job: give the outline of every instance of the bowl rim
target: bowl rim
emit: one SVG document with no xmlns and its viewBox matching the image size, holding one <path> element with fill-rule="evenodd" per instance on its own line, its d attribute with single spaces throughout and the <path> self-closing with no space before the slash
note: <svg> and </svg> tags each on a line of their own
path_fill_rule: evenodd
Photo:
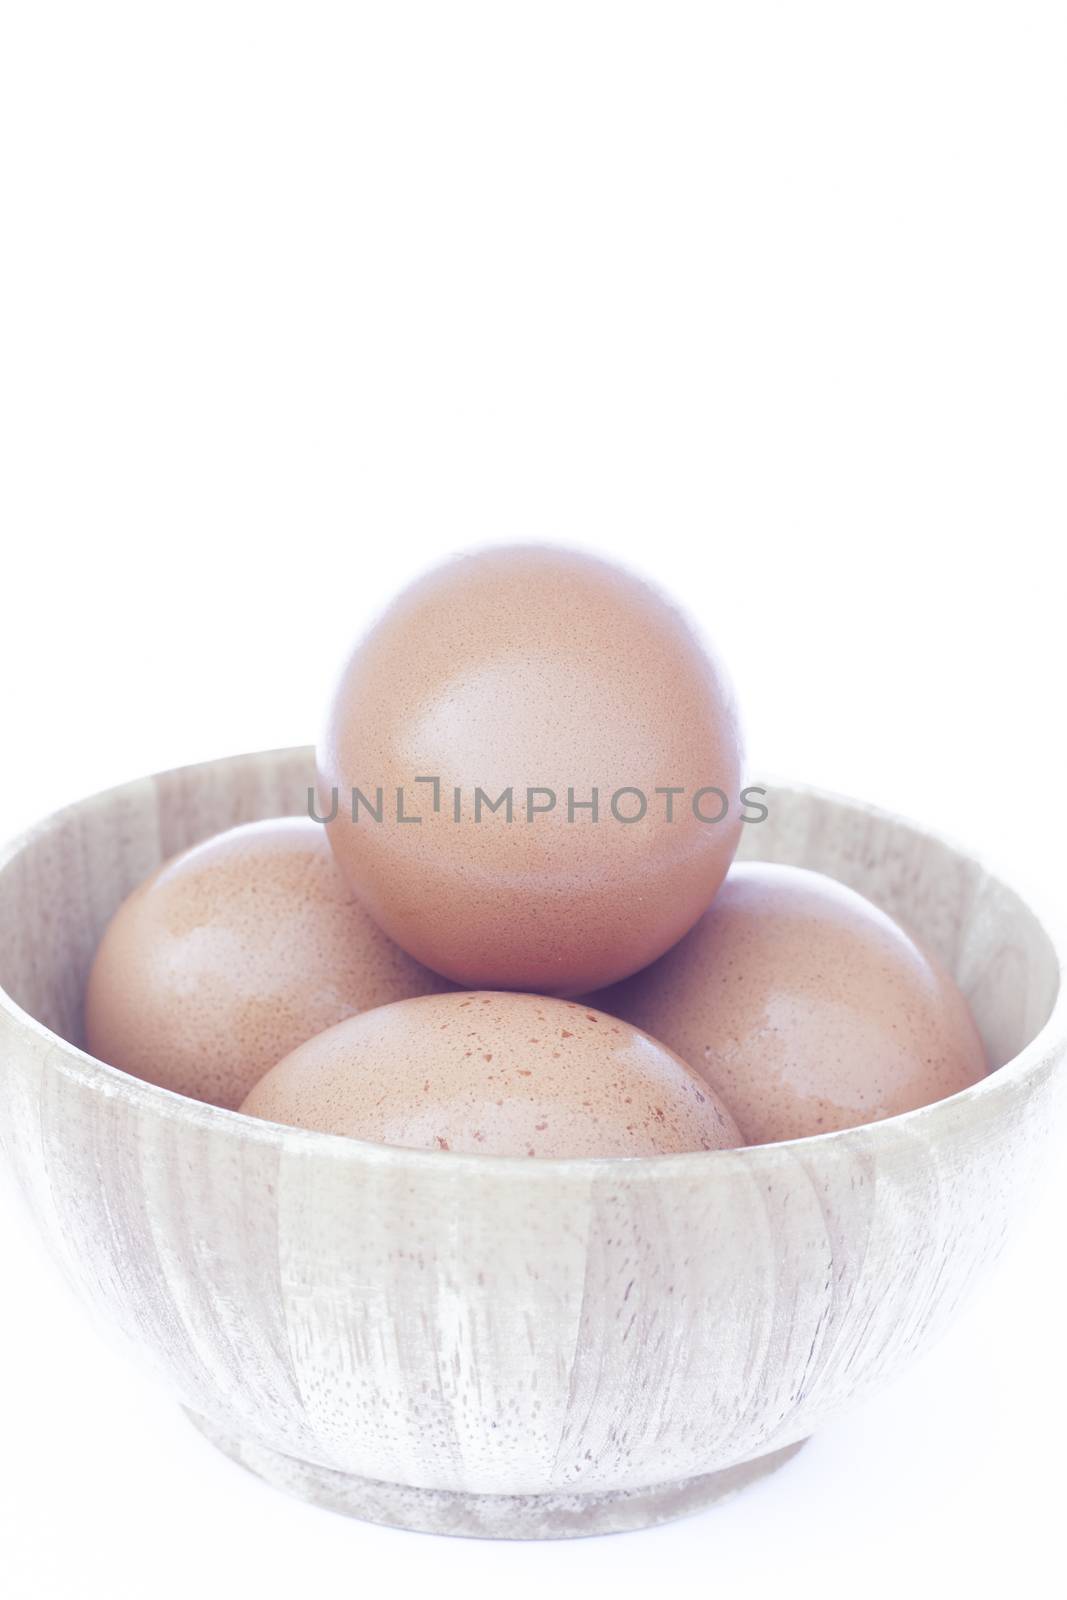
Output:
<svg viewBox="0 0 1067 1600">
<path fill-rule="evenodd" d="M 275 1123 L 188 1097 L 138 1078 L 91 1055 L 32 1016 L 0 984 L 0 1009 L 19 1030 L 32 1034 L 44 1045 L 43 1064 L 82 1086 L 128 1105 L 132 1110 L 230 1138 L 359 1166 L 391 1167 L 429 1172 L 442 1177 L 467 1171 L 478 1176 L 537 1182 L 610 1176 L 645 1181 L 709 1173 L 739 1164 L 755 1173 L 792 1166 L 798 1153 L 889 1140 L 896 1134 L 935 1133 L 921 1125 L 952 1120 L 964 1106 L 977 1105 L 1016 1087 L 1037 1067 L 1063 1054 L 1067 1041 L 1067 928 L 1049 906 L 1046 894 L 1017 874 L 1007 875 L 940 829 L 930 828 L 905 815 L 836 790 L 764 773 L 751 780 L 775 790 L 840 806 L 883 825 L 901 827 L 939 845 L 1020 899 L 1047 938 L 1057 966 L 1058 990 L 1046 1022 L 1020 1052 L 977 1082 L 953 1094 L 896 1115 L 852 1127 L 770 1143 L 719 1150 L 636 1156 L 530 1157 L 416 1149 Z M 63 805 L 16 834 L 0 851 L 0 876 L 37 840 L 80 811 L 133 792 L 145 784 L 184 778 L 230 766 L 314 759 L 314 745 L 275 747 L 189 763 L 115 784 Z"/>
</svg>

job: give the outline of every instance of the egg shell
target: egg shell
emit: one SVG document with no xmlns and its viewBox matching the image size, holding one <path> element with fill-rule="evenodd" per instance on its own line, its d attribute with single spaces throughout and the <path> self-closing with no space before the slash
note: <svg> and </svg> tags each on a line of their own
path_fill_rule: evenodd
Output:
<svg viewBox="0 0 1067 1600">
<path fill-rule="evenodd" d="M 337 866 L 321 826 L 305 817 L 267 820 L 230 829 L 169 860 L 125 900 L 104 933 L 88 981 L 85 1016 L 87 1046 L 95 1056 L 134 1075 L 193 1098 L 235 1109 L 256 1081 L 296 1045 L 343 1018 L 368 1007 L 449 988 L 448 982 L 417 964 L 382 933 L 354 897 Z"/>
<path fill-rule="evenodd" d="M 749 1144 L 773 1142 L 845 1128 L 907 1111 L 962 1090 L 986 1075 L 985 1050 L 962 994 L 945 969 L 888 916 L 855 891 L 819 873 L 788 866 L 746 862 L 733 866 L 717 898 L 692 931 L 658 962 L 626 982 L 590 997 L 591 1002 L 657 1035 L 696 1070 L 727 1100 Z"/>
<path fill-rule="evenodd" d="M 397 599 L 355 650 L 343 673 L 319 750 L 319 814 L 328 818 L 332 846 L 352 885 L 378 923 L 415 958 L 465 985 L 571 995 L 620 977 L 655 959 L 693 925 L 722 881 L 739 838 L 741 751 L 733 700 L 721 671 L 675 608 L 640 580 L 601 560 L 559 549 L 507 547 L 457 559 L 416 582 Z M 512 812 L 488 807 L 511 790 Z M 587 809 L 596 789 L 597 816 Z"/>
<path fill-rule="evenodd" d="M 533 1157 L 634 1156 L 735 1147 L 741 1140 L 735 1122 L 713 1091 L 664 1046 L 621 1021 L 568 1001 L 520 993 L 458 993 L 400 1002 L 361 1014 L 309 1040 L 272 1069 L 251 1092 L 241 1110 L 268 1120 L 388 1144 L 428 1150 Z"/>
</svg>

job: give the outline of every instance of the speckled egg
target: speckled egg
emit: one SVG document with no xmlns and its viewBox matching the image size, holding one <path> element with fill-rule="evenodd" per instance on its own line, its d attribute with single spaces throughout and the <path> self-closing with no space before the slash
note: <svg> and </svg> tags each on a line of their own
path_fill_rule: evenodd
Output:
<svg viewBox="0 0 1067 1600">
<path fill-rule="evenodd" d="M 720 669 L 676 609 L 643 582 L 603 561 L 559 549 L 511 546 L 456 559 L 407 588 L 357 647 L 342 676 L 319 751 L 319 802 L 338 861 L 375 920 L 418 960 L 465 985 L 569 995 L 615 980 L 655 959 L 693 925 L 716 891 L 734 854 L 741 826 L 739 734 L 732 699 Z"/>
<path fill-rule="evenodd" d="M 862 896 L 822 874 L 787 866 L 749 863 L 734 865 L 715 901 L 688 936 L 657 963 L 621 985 L 593 996 L 594 1003 L 661 1038 L 708 1081 L 730 1106 L 748 1142 L 757 1144 L 822 1133 L 884 1118 L 953 1094 L 982 1078 L 988 1069 L 983 1046 L 963 996 L 947 972 L 891 919 Z"/>
<path fill-rule="evenodd" d="M 355 1016 L 300 1046 L 266 1075 L 245 1100 L 242 1111 L 268 1120 L 388 1144 L 428 1150 L 534 1157 L 636 1156 L 733 1147 L 741 1142 L 735 1122 L 717 1095 L 668 1049 L 632 1026 L 576 1003 L 523 993 L 461 992 L 400 1002 Z"/>
<path fill-rule="evenodd" d="M 262 821 L 229 830 L 171 859 L 126 899 L 105 931 L 88 982 L 85 1018 L 88 1049 L 97 1057 L 134 1075 L 192 1097 L 234 1109 L 260 1077 L 295 1046 L 339 1020 L 368 1007 L 450 988 L 442 978 L 418 965 L 379 930 L 353 896 L 335 862 L 322 827 L 305 817 Z"/>
</svg>

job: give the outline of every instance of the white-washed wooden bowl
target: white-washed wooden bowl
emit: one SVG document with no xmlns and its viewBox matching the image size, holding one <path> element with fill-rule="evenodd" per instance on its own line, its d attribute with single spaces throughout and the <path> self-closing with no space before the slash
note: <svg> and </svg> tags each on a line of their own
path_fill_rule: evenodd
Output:
<svg viewBox="0 0 1067 1600">
<path fill-rule="evenodd" d="M 532 1160 L 407 1151 L 274 1126 L 181 1098 L 103 1065 L 79 1049 L 83 985 L 99 934 L 122 897 L 164 858 L 226 825 L 306 809 L 310 750 L 241 756 L 142 780 L 61 811 L 15 845 L 0 868 L 0 1141 L 41 1231 L 79 1295 L 152 1364 L 210 1439 L 264 1477 L 305 1497 L 374 1520 L 428 1530 L 521 1538 L 641 1527 L 704 1504 L 777 1463 L 824 1421 L 891 1378 L 943 1330 L 978 1273 L 997 1253 L 1037 1174 L 1059 1093 L 1065 1032 L 1057 953 L 1046 928 L 1013 890 L 939 839 L 871 808 L 798 787 L 773 786 L 768 821 L 745 830 L 745 854 L 818 868 L 848 882 L 909 923 L 950 965 L 970 1000 L 996 1070 L 982 1083 L 939 1104 L 855 1130 L 747 1150 L 625 1160 Z"/>
</svg>

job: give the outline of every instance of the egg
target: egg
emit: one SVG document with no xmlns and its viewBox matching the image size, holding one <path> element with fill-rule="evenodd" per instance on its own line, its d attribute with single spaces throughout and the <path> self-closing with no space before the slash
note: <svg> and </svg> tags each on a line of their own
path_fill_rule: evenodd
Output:
<svg viewBox="0 0 1067 1600">
<path fill-rule="evenodd" d="M 459 558 L 432 572 L 404 592 L 354 650 L 339 683 L 319 752 L 318 802 L 338 861 L 374 919 L 416 959 L 464 985 L 571 995 L 621 977 L 652 961 L 686 932 L 708 904 L 732 860 L 742 824 L 739 735 L 734 705 L 722 673 L 677 611 L 644 583 L 604 561 L 559 549 L 514 546 Z"/>
<path fill-rule="evenodd" d="M 418 965 L 382 933 L 352 895 L 332 856 L 323 828 L 306 817 L 268 820 L 231 829 L 169 860 L 124 901 L 105 932 L 92 967 L 86 997 L 85 1027 L 88 1049 L 99 1058 L 130 1073 L 187 1096 L 235 1109 L 258 1078 L 295 1046 L 343 1018 L 371 1006 L 449 988 L 445 980 Z"/>
<path fill-rule="evenodd" d="M 634 1156 L 734 1147 L 741 1141 L 735 1122 L 716 1094 L 670 1051 L 640 1031 L 616 1019 L 568 1001 L 522 993 L 462 992 L 403 1001 L 360 1014 L 304 1043 L 269 1071 L 244 1102 L 242 1111 L 267 1120 L 388 1144 L 427 1150 L 533 1157 Z"/>
<path fill-rule="evenodd" d="M 855 891 L 821 874 L 780 864 L 735 864 L 715 901 L 690 933 L 660 961 L 616 988 L 594 995 L 591 1002 L 662 1038 L 728 1102 L 748 1143 L 766 1143 L 841 1129 L 905 1112 L 966 1088 L 988 1070 L 983 1045 L 963 996 L 945 969 L 888 916 Z"/>
</svg>

